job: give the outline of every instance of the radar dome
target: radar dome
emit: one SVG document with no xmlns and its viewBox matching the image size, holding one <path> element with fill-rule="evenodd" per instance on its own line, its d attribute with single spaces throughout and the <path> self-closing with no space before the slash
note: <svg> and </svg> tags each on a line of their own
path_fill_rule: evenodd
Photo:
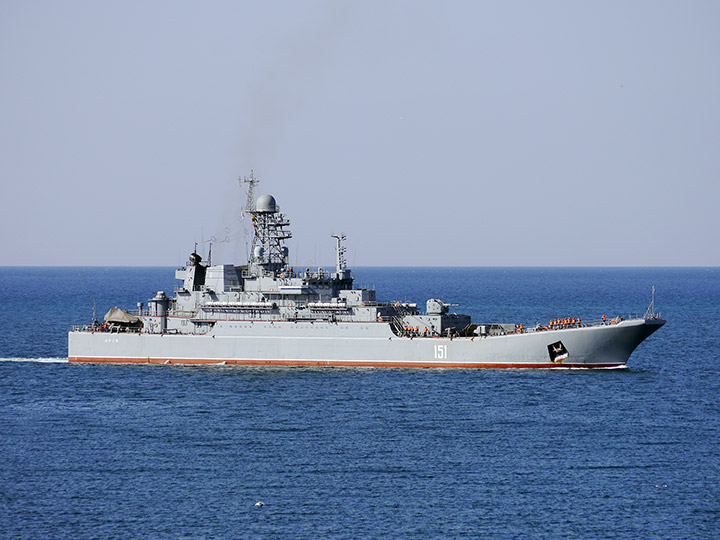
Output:
<svg viewBox="0 0 720 540">
<path fill-rule="evenodd" d="M 276 202 L 275 198 L 271 195 L 267 194 L 262 194 L 264 195 L 259 196 L 256 203 L 256 211 L 261 212 L 274 213 L 276 210 Z"/>
</svg>

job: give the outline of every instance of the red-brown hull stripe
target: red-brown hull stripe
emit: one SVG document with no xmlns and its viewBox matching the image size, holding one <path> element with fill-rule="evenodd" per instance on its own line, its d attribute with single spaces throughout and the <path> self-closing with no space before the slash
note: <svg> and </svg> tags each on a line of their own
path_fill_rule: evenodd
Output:
<svg viewBox="0 0 720 540">
<path fill-rule="evenodd" d="M 161 358 L 109 358 L 87 357 L 69 357 L 69 362 L 86 363 L 121 363 L 146 364 L 210 365 L 237 365 L 260 366 L 328 366 L 343 367 L 434 368 L 539 368 L 605 368 L 618 367 L 622 365 L 617 363 L 599 364 L 564 364 L 542 363 L 476 363 L 438 362 L 407 362 L 385 361 L 336 361 L 314 360 L 255 360 L 233 359 L 224 360 L 212 359 L 183 359 Z"/>
</svg>

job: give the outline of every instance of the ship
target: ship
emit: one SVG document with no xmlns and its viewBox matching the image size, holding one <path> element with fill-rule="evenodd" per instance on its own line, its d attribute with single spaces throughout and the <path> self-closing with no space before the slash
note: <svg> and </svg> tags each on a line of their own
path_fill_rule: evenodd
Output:
<svg viewBox="0 0 720 540">
<path fill-rule="evenodd" d="M 416 303 L 402 301 L 378 302 L 374 288 L 355 287 L 352 271 L 346 266 L 345 234 L 333 234 L 336 258 L 334 271 L 291 267 L 287 240 L 291 239 L 290 222 L 271 194 L 255 195 L 258 179 L 253 175 L 239 179 L 248 198 L 241 214 L 252 223 L 252 240 L 245 265 L 205 263 L 196 246 L 185 266 L 174 272 L 178 282 L 172 296 L 158 290 L 145 306 L 141 301 L 132 311 L 115 307 L 107 312 L 103 320 L 71 328 L 68 338 L 68 358 L 69 362 L 167 364 L 203 364 L 269 366 L 325 366 L 405 368 L 616 368 L 625 366 L 632 352 L 666 322 L 655 310 L 654 287 L 650 305 L 642 317 L 617 317 L 593 321 L 569 316 L 526 327 L 523 323 L 474 323 L 470 315 L 453 312 L 454 305 L 437 298 L 428 298 L 423 312 Z"/>
</svg>

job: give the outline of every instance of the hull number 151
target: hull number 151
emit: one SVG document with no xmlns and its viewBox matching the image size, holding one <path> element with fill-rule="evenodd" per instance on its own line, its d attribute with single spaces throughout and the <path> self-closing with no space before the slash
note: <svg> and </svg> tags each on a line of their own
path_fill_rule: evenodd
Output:
<svg viewBox="0 0 720 540">
<path fill-rule="evenodd" d="M 446 359 L 448 358 L 447 349 L 447 345 L 435 345 L 434 348 L 434 358 L 437 359 Z"/>
</svg>

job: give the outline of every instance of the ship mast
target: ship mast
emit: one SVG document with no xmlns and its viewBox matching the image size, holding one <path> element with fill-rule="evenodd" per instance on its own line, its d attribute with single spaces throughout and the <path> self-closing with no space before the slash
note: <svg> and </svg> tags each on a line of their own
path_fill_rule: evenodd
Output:
<svg viewBox="0 0 720 540">
<path fill-rule="evenodd" d="M 253 212 L 255 207 L 254 190 L 255 186 L 259 183 L 259 180 L 254 177 L 254 170 L 251 170 L 249 177 L 243 177 L 238 180 L 242 183 L 248 184 L 248 188 L 246 191 L 247 196 L 246 209 L 247 213 Z"/>
<path fill-rule="evenodd" d="M 656 290 L 653 284 L 651 294 L 651 301 L 645 313 L 644 318 L 645 320 L 659 318 L 661 315 L 655 312 L 655 294 Z"/>
<path fill-rule="evenodd" d="M 345 260 L 346 247 L 342 245 L 342 241 L 346 240 L 346 236 L 343 232 L 338 235 L 331 233 L 331 237 L 335 238 L 337 242 L 336 251 L 336 276 L 340 279 L 347 279 L 350 275 L 350 271 L 346 267 L 346 258 Z"/>
<path fill-rule="evenodd" d="M 336 251 L 336 271 L 339 273 L 346 268 L 346 263 L 345 256 L 346 248 L 342 245 L 342 241 L 346 239 L 346 237 L 344 233 L 339 234 L 341 235 L 331 234 L 331 237 L 335 238 L 337 242 Z"/>
<path fill-rule="evenodd" d="M 288 249 L 284 244 L 292 235 L 290 231 L 284 229 L 291 224 L 284 214 L 280 213 L 280 209 L 272 195 L 261 195 L 255 200 L 254 193 L 255 187 L 259 182 L 251 171 L 250 177 L 243 178 L 242 182 L 248 184 L 246 212 L 250 214 L 254 230 L 248 264 L 248 270 L 252 273 L 258 275 L 268 272 L 272 273 L 278 271 L 287 266 L 289 258 Z"/>
</svg>

